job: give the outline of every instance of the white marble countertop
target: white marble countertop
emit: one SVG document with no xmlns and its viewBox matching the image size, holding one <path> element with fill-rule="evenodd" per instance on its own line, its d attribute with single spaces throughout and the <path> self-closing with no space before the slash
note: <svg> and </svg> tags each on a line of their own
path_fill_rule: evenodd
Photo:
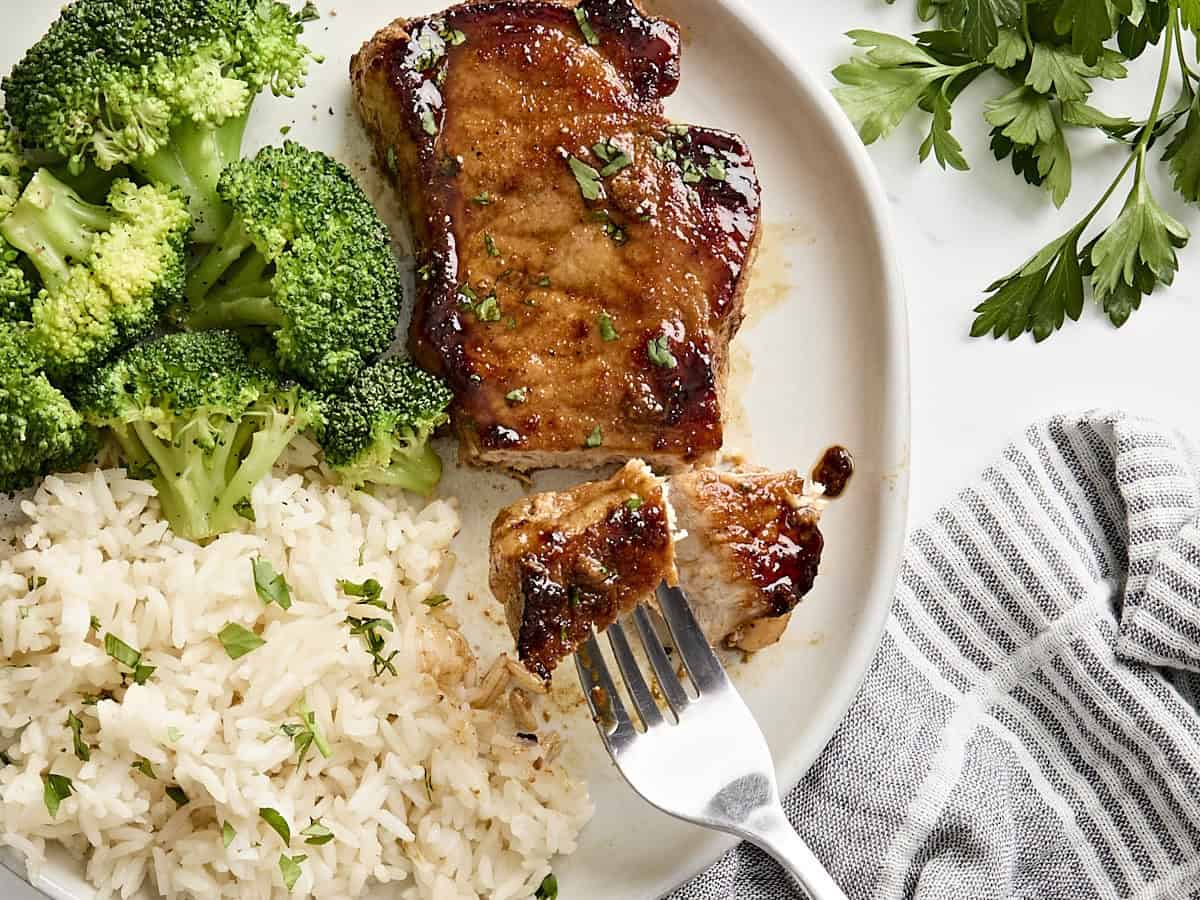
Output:
<svg viewBox="0 0 1200 900">
<path fill-rule="evenodd" d="M 1200 297 L 1200 213 L 1185 207 L 1162 178 L 1155 183 L 1159 201 L 1196 232 L 1196 243 L 1181 254 L 1181 273 L 1172 289 L 1147 299 L 1121 330 L 1117 330 L 1090 304 L 1080 321 L 1040 346 L 1027 337 L 1013 343 L 971 339 L 967 335 L 982 288 L 1070 226 L 1098 197 L 1121 162 L 1120 149 L 1092 146 L 1075 154 L 1075 188 L 1063 211 L 1056 211 L 1044 193 L 1027 186 L 991 157 L 980 106 L 998 87 L 983 78 L 958 100 L 954 131 L 974 169 L 968 173 L 942 172 L 934 163 L 918 164 L 916 152 L 926 124 L 906 123 L 891 139 L 870 149 L 888 192 L 895 236 L 907 283 L 912 347 L 912 521 L 925 518 L 1030 421 L 1049 414 L 1097 407 L 1122 409 L 1171 423 L 1200 437 Z M 835 3 L 793 0 L 745 0 L 751 11 L 791 44 L 814 73 L 825 73 L 848 56 L 850 43 L 842 33 L 858 26 L 908 35 L 916 25 L 908 0 L 887 7 L 881 0 L 841 0 Z M 1112 110 L 1143 116 L 1152 88 L 1144 65 L 1113 92 Z M 0 869 L 0 900 L 36 900 L 41 896 Z"/>
</svg>

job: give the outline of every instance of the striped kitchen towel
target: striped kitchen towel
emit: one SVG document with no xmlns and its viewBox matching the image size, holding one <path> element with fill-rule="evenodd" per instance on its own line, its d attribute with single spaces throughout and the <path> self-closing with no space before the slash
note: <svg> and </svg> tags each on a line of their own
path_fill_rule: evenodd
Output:
<svg viewBox="0 0 1200 900">
<path fill-rule="evenodd" d="M 970 900 L 1121 898 L 1200 898 L 1200 536 L 1200 493 L 1196 458 L 1180 436 L 1142 419 L 1096 414 L 1039 423 L 910 539 L 886 633 L 866 680 L 839 731 L 786 803 L 791 819 L 851 898 Z M 779 870 L 756 849 L 742 846 L 671 897 L 675 900 L 771 900 L 796 897 Z"/>
</svg>

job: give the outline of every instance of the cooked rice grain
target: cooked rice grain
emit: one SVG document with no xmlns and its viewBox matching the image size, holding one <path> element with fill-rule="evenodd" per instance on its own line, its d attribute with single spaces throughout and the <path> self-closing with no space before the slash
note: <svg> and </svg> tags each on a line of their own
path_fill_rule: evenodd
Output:
<svg viewBox="0 0 1200 900">
<path fill-rule="evenodd" d="M 518 739 L 508 702 L 473 709 L 482 672 L 458 635 L 422 603 L 443 583 L 458 518 L 453 502 L 437 501 L 413 510 L 399 492 L 372 496 L 328 486 L 314 473 L 275 474 L 257 487 L 252 498 L 256 523 L 202 547 L 173 536 L 159 516 L 152 486 L 112 469 L 48 479 L 22 508 L 29 521 L 4 528 L 0 559 L 0 747 L 9 763 L 0 767 L 0 841 L 21 850 L 33 870 L 43 863 L 47 841 L 58 841 L 83 858 L 100 897 L 130 895 L 147 886 L 169 897 L 262 898 L 286 896 L 279 856 L 308 855 L 291 895 L 344 899 L 360 896 L 373 883 L 390 883 L 389 896 L 408 898 L 529 898 L 548 871 L 553 855 L 571 852 L 591 809 L 584 787 L 546 756 L 554 735 L 540 745 Z M 396 674 L 373 675 L 371 656 L 345 623 L 348 616 L 390 619 L 395 631 L 383 632 Z M 254 590 L 250 560 L 267 558 L 291 585 L 291 609 L 265 605 Z M 303 764 L 282 725 L 301 725 L 304 702 L 332 751 L 327 760 L 312 746 Z M 105 632 L 138 649 L 155 671 L 143 686 L 104 651 Z M 234 661 L 216 637 L 230 621 L 258 633 L 267 644 Z M 376 578 L 393 613 L 357 604 L 337 588 L 338 579 L 360 582 Z M 75 791 L 51 818 L 43 778 L 50 772 L 70 778 Z M 74 753 L 68 711 L 81 718 L 89 761 Z M 333 841 L 312 846 L 301 833 L 315 819 L 333 832 Z M 259 814 L 274 808 L 291 827 L 288 846 Z M 180 807 L 166 791 L 180 786 L 189 802 Z M 227 848 L 222 840 L 225 822 L 236 832 Z"/>
</svg>

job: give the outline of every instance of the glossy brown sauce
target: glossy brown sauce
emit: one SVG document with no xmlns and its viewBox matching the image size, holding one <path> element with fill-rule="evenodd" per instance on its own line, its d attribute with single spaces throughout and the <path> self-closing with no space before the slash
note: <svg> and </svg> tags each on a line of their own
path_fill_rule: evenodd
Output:
<svg viewBox="0 0 1200 900">
<path fill-rule="evenodd" d="M 517 641 L 518 655 L 530 671 L 547 680 L 558 663 L 586 640 L 593 627 L 601 631 L 615 621 L 622 609 L 646 595 L 661 582 L 670 554 L 670 538 L 666 512 L 660 501 L 645 500 L 639 509 L 631 509 L 622 501 L 612 508 L 602 522 L 570 537 L 554 528 L 539 533 L 537 549 L 520 558 L 520 588 L 526 605 Z"/>
<path fill-rule="evenodd" d="M 837 498 L 843 494 L 854 472 L 854 460 L 852 454 L 844 447 L 836 445 L 827 449 L 821 459 L 812 471 L 812 480 L 824 486 L 825 490 L 824 495 L 829 498 Z"/>
</svg>

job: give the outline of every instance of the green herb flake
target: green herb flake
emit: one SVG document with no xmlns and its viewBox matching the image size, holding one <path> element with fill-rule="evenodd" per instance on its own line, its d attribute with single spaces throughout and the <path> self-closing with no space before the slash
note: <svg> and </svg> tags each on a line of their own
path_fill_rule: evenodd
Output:
<svg viewBox="0 0 1200 900">
<path fill-rule="evenodd" d="M 607 313 L 600 313 L 597 319 L 599 331 L 602 341 L 607 342 L 612 342 L 618 340 L 619 336 L 612 319 Z"/>
<path fill-rule="evenodd" d="M 292 130 L 292 126 L 290 124 L 287 124 L 280 126 L 279 131 L 280 135 L 286 136 Z"/>
<path fill-rule="evenodd" d="M 423 131 L 430 136 L 436 136 L 438 132 L 438 128 L 431 108 L 425 107 L 419 112 L 419 118 Z"/>
<path fill-rule="evenodd" d="M 238 624 L 230 622 L 226 624 L 218 634 L 218 638 L 231 660 L 237 660 L 264 645 L 266 641 L 253 632 Z"/>
<path fill-rule="evenodd" d="M 713 157 L 709 162 L 705 171 L 709 178 L 715 181 L 724 182 L 727 177 L 727 171 L 725 162 L 715 157 Z"/>
<path fill-rule="evenodd" d="M 290 827 L 287 822 L 279 812 L 272 808 L 259 808 L 259 816 L 276 832 L 283 842 L 285 846 L 290 845 L 291 837 Z"/>
<path fill-rule="evenodd" d="M 257 558 L 251 561 L 255 589 L 260 599 L 268 606 L 274 603 L 286 610 L 290 608 L 292 604 L 289 585 L 283 576 L 277 573 L 270 562 L 261 558 Z"/>
<path fill-rule="evenodd" d="M 297 706 L 297 713 L 301 718 L 301 725 L 285 725 L 281 730 L 293 738 L 294 747 L 298 755 L 298 764 L 302 764 L 305 760 L 311 746 L 315 746 L 322 757 L 327 759 L 332 756 L 332 750 L 316 724 L 315 715 L 308 706 L 306 699 L 302 697 Z"/>
<path fill-rule="evenodd" d="M 375 605 L 380 598 L 382 591 L 382 586 L 376 579 L 370 578 L 361 583 L 355 583 L 344 579 L 337 582 L 338 587 L 346 596 L 357 598 L 362 602 L 369 605 Z"/>
<path fill-rule="evenodd" d="M 602 227 L 603 232 L 615 243 L 621 245 L 628 243 L 629 239 L 627 230 L 623 227 L 611 221 L 606 221 Z"/>
<path fill-rule="evenodd" d="M 501 255 L 500 251 L 490 233 L 484 233 L 484 240 L 485 248 L 489 256 L 493 257 L 497 257 Z"/>
<path fill-rule="evenodd" d="M 552 873 L 545 877 L 535 894 L 535 900 L 557 900 L 558 896 L 558 883 L 555 875 Z"/>
<path fill-rule="evenodd" d="M 538 287 L 547 288 L 551 287 L 551 278 L 547 275 L 543 275 L 538 278 L 535 283 Z"/>
<path fill-rule="evenodd" d="M 422 603 L 431 609 L 435 609 L 452 603 L 451 599 L 446 594 L 434 594 L 422 601 Z"/>
<path fill-rule="evenodd" d="M 483 191 L 473 197 L 472 200 L 476 205 L 485 206 L 491 204 L 492 200 L 490 193 L 486 191 Z"/>
<path fill-rule="evenodd" d="M 183 736 L 182 732 L 177 728 L 173 726 L 169 726 L 167 729 L 168 740 L 172 743 L 178 742 Z"/>
<path fill-rule="evenodd" d="M 678 137 L 689 137 L 689 126 L 685 124 L 672 124 L 665 127 L 665 132 Z"/>
<path fill-rule="evenodd" d="M 311 824 L 300 833 L 306 839 L 304 844 L 319 846 L 329 843 L 334 839 L 334 833 L 327 827 L 318 819 L 310 819 Z"/>
<path fill-rule="evenodd" d="M 485 322 L 495 322 L 500 320 L 502 316 L 501 308 L 497 298 L 494 294 L 491 294 L 480 302 L 476 309 L 476 315 L 479 320 Z"/>
<path fill-rule="evenodd" d="M 456 29 L 445 31 L 442 35 L 444 41 L 452 46 L 460 46 L 466 42 L 466 36 L 463 31 Z"/>
<path fill-rule="evenodd" d="M 227 821 L 222 824 L 222 842 L 224 847 L 227 848 L 232 844 L 237 835 L 236 829 Z"/>
<path fill-rule="evenodd" d="M 669 339 L 666 335 L 647 341 L 647 353 L 650 360 L 653 364 L 662 368 L 673 369 L 677 367 L 677 360 L 670 350 Z"/>
<path fill-rule="evenodd" d="M 249 498 L 245 498 L 237 503 L 234 507 L 235 512 L 242 518 L 250 522 L 256 522 L 256 515 L 252 504 Z"/>
<path fill-rule="evenodd" d="M 136 670 L 141 660 L 141 653 L 111 633 L 106 633 L 104 637 L 105 652 L 110 657 L 131 670 Z"/>
<path fill-rule="evenodd" d="M 527 402 L 528 396 L 528 390 L 525 386 L 513 390 L 506 394 L 506 401 L 512 405 L 519 405 Z"/>
<path fill-rule="evenodd" d="M 585 443 L 585 447 L 592 449 L 602 446 L 603 442 L 603 436 L 601 426 L 597 425 L 586 438 Z"/>
<path fill-rule="evenodd" d="M 685 157 L 681 164 L 683 175 L 683 181 L 688 184 L 696 184 L 703 180 L 703 172 L 692 159 Z"/>
<path fill-rule="evenodd" d="M 148 778 L 153 780 L 157 780 L 156 774 L 149 760 L 139 757 L 136 761 L 131 764 L 130 768 L 139 772 Z"/>
<path fill-rule="evenodd" d="M 398 649 L 386 657 L 382 654 L 386 648 L 386 640 L 378 631 L 394 631 L 393 623 L 387 620 L 376 618 L 360 618 L 350 617 L 345 620 L 350 627 L 352 636 L 361 636 L 366 649 L 373 659 L 373 674 L 377 677 L 381 676 L 385 671 L 393 675 L 398 674 L 392 661 L 399 653 Z"/>
<path fill-rule="evenodd" d="M 599 38 L 592 27 L 590 23 L 587 11 L 577 5 L 574 10 L 574 14 L 579 28 L 586 42 L 590 46 L 598 46 L 600 42 Z"/>
<path fill-rule="evenodd" d="M 625 502 L 625 507 L 631 511 L 638 511 L 644 504 L 644 499 L 637 495 L 629 497 Z"/>
<path fill-rule="evenodd" d="M 66 725 L 71 729 L 74 753 L 77 758 L 85 762 L 90 760 L 90 748 L 83 739 L 82 734 L 83 723 L 73 712 L 69 710 Z"/>
<path fill-rule="evenodd" d="M 287 891 L 291 892 L 301 876 L 302 872 L 300 864 L 307 859 L 307 855 L 299 855 L 292 858 L 284 854 L 279 857 L 279 866 L 283 879 L 284 884 Z"/>
<path fill-rule="evenodd" d="M 50 773 L 43 777 L 44 785 L 44 803 L 52 819 L 56 817 L 62 802 L 74 793 L 73 783 L 71 779 L 65 776 Z"/>
<path fill-rule="evenodd" d="M 139 663 L 134 669 L 132 677 L 136 685 L 144 685 L 155 672 L 157 667 Z"/>
<path fill-rule="evenodd" d="M 182 788 L 177 785 L 170 785 L 165 790 L 166 795 L 174 801 L 177 807 L 183 807 L 189 803 L 190 799 Z"/>
<path fill-rule="evenodd" d="M 98 634 L 102 629 L 102 624 L 98 617 L 94 616 L 90 616 L 90 629 Z"/>
<path fill-rule="evenodd" d="M 599 172 L 594 168 L 571 154 L 568 158 L 568 165 L 577 182 L 582 195 L 587 200 L 601 200 L 605 195 Z"/>
<path fill-rule="evenodd" d="M 620 152 L 600 170 L 601 177 L 607 178 L 615 175 L 632 164 L 631 158 L 623 152 Z"/>
</svg>

